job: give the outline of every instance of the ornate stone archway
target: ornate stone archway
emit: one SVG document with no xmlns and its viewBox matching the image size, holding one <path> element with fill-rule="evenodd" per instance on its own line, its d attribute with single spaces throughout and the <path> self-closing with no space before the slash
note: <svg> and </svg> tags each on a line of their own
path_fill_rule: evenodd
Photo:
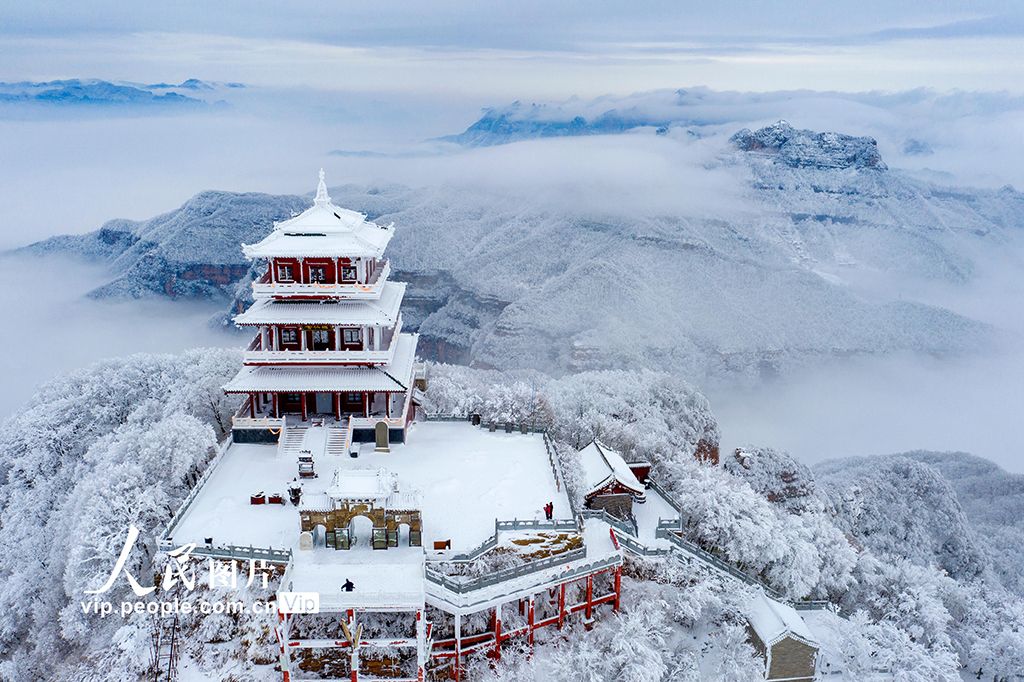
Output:
<svg viewBox="0 0 1024 682">
<path fill-rule="evenodd" d="M 404 524 L 408 524 L 410 546 L 422 546 L 422 515 L 419 509 L 395 510 L 382 508 L 371 502 L 339 502 L 339 506 L 331 510 L 304 510 L 300 512 L 300 531 L 311 531 L 318 525 L 322 525 L 326 528 L 327 546 L 337 549 L 348 549 L 351 545 L 350 526 L 353 519 L 360 516 L 366 517 L 371 521 L 374 533 L 373 544 L 375 549 L 398 545 L 398 526 Z M 345 541 L 339 541 L 344 537 Z"/>
</svg>

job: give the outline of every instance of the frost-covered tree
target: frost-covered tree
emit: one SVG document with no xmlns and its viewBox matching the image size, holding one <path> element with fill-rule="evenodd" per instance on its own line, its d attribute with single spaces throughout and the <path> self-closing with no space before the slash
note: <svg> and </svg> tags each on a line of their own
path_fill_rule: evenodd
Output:
<svg viewBox="0 0 1024 682">
<path fill-rule="evenodd" d="M 86 622 L 75 608 L 87 589 L 99 587 L 123 546 L 128 524 L 134 523 L 143 531 L 128 567 L 144 585 L 152 581 L 148 562 L 153 552 L 152 538 L 184 498 L 196 472 L 205 465 L 216 442 L 218 419 L 231 409 L 229 403 L 212 403 L 196 397 L 224 382 L 237 370 L 237 352 L 196 350 L 181 356 L 140 354 L 117 360 L 107 360 L 47 383 L 0 431 L 0 544 L 6 548 L 0 555 L 0 678 L 13 676 L 15 670 L 32 670 L 42 677 L 81 647 L 111 640 L 114 623 Z"/>
<path fill-rule="evenodd" d="M 808 467 L 798 462 L 787 453 L 768 448 L 743 447 L 722 458 L 721 463 L 724 469 L 744 480 L 757 492 L 772 502 L 793 513 L 802 513 L 808 504 L 813 505 L 816 500 L 814 479 Z"/>
<path fill-rule="evenodd" d="M 958 661 L 952 651 L 943 648 L 933 649 L 915 640 L 905 631 L 889 620 L 872 621 L 864 613 L 855 613 L 844 623 L 840 618 L 841 634 L 838 644 L 838 650 L 842 659 L 842 669 L 850 679 L 890 679 L 911 682 L 953 682 L 960 679 Z"/>
<path fill-rule="evenodd" d="M 587 372 L 553 379 L 535 372 L 500 372 L 492 370 L 476 370 L 453 365 L 431 364 L 428 371 L 427 412 L 437 414 L 460 414 L 480 413 L 485 421 L 527 421 L 550 427 L 551 436 L 578 449 L 599 438 L 629 456 L 651 459 L 665 479 L 676 476 L 676 462 L 717 454 L 718 428 L 705 397 L 680 378 L 652 371 L 611 371 Z"/>
<path fill-rule="evenodd" d="M 758 657 L 749 641 L 745 630 L 741 625 L 733 623 L 722 623 L 709 639 L 709 658 L 712 663 L 712 674 L 715 679 L 724 682 L 751 682 L 764 679 L 764 662 Z"/>
<path fill-rule="evenodd" d="M 865 546 L 882 555 L 902 556 L 921 564 L 935 563 L 956 578 L 974 578 L 984 570 L 987 562 L 984 552 L 979 548 L 953 489 L 937 470 L 927 464 L 902 457 L 880 457 L 835 461 L 819 465 L 816 469 L 825 498 L 835 510 L 835 517 L 842 528 Z"/>
<path fill-rule="evenodd" d="M 216 442 L 211 428 L 193 417 L 179 414 L 149 425 L 132 420 L 109 437 L 101 440 L 86 453 L 85 462 L 95 465 L 90 473 L 75 489 L 58 511 L 59 525 L 77 540 L 63 559 L 66 548 L 61 547 L 52 562 L 65 561 L 63 580 L 65 596 L 71 601 L 61 612 L 62 636 L 75 642 L 88 634 L 95 621 L 79 609 L 79 603 L 87 598 L 83 591 L 103 585 L 111 569 L 111 557 L 117 557 L 123 547 L 128 528 L 132 525 L 148 531 L 130 558 L 127 568 L 142 584 L 147 585 L 154 570 L 149 560 L 156 552 L 151 533 L 165 523 L 186 491 L 185 474 L 211 451 Z M 131 592 L 124 582 L 115 585 L 112 600 L 131 599 Z"/>
<path fill-rule="evenodd" d="M 663 652 L 670 631 L 668 623 L 667 602 L 644 599 L 620 615 L 615 634 L 610 639 L 605 656 L 611 671 L 611 679 L 621 680 L 625 682 L 658 682 L 667 674 L 668 668 Z"/>
<path fill-rule="evenodd" d="M 174 384 L 168 387 L 169 399 L 164 409 L 164 414 L 184 413 L 194 415 L 213 426 L 219 437 L 227 436 L 231 427 L 231 417 L 241 404 L 239 396 L 225 394 L 223 390 L 224 377 L 230 377 L 238 368 L 239 357 L 237 351 L 226 349 L 191 349 L 182 354 L 183 367 Z"/>
</svg>

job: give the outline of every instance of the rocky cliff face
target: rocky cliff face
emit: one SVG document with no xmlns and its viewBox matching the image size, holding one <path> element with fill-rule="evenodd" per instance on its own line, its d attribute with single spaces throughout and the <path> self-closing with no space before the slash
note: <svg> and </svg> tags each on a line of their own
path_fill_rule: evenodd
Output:
<svg viewBox="0 0 1024 682">
<path fill-rule="evenodd" d="M 745 128 L 730 138 L 730 142 L 742 151 L 776 156 L 781 163 L 793 168 L 842 169 L 849 168 L 885 170 L 887 166 L 883 162 L 875 140 L 869 137 L 858 137 L 832 132 L 815 133 L 809 130 L 797 130 L 785 121 L 781 121 L 753 132 Z"/>
<path fill-rule="evenodd" d="M 498 368 L 533 368 L 551 372 L 648 367 L 677 370 L 693 378 L 722 373 L 773 374 L 809 360 L 900 351 L 934 354 L 958 353 L 985 345 L 990 329 L 945 309 L 879 293 L 863 296 L 848 273 L 872 273 L 955 286 L 972 280 L 982 257 L 1016 239 L 1024 222 L 1024 196 L 1012 190 L 970 190 L 922 183 L 886 169 L 870 139 L 797 130 L 781 123 L 755 132 L 741 131 L 716 161 L 720 170 L 737 173 L 749 182 L 748 217 L 593 214 L 586 206 L 556 210 L 514 196 L 394 186 L 334 188 L 336 202 L 400 226 L 389 249 L 395 279 L 409 282 L 405 314 L 408 326 L 422 333 L 421 348 L 428 357 Z M 94 296 L 218 297 L 232 302 L 224 307 L 235 313 L 249 304 L 248 282 L 255 271 L 242 257 L 239 242 L 256 242 L 279 220 L 307 207 L 309 198 L 205 191 L 170 213 L 142 222 L 112 221 L 88 236 L 55 238 L 26 248 L 28 252 L 70 251 L 109 262 L 115 278 Z"/>
<path fill-rule="evenodd" d="M 253 243 L 263 238 L 275 221 L 280 221 L 304 209 L 308 202 L 300 197 L 206 191 L 194 196 L 178 209 L 145 221 L 111 220 L 95 232 L 77 236 L 61 236 L 31 245 L 22 251 L 29 253 L 69 253 L 108 263 L 114 279 L 90 294 L 98 298 L 136 298 L 151 295 L 162 295 L 174 298 L 232 298 L 237 284 L 248 272 L 250 266 L 241 253 L 240 242 Z"/>
</svg>

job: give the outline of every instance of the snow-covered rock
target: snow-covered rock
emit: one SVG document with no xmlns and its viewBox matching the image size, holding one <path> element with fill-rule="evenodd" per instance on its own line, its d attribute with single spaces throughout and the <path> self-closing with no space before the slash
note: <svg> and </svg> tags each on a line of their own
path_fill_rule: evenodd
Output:
<svg viewBox="0 0 1024 682">
<path fill-rule="evenodd" d="M 787 453 L 768 448 L 747 447 L 735 450 L 731 455 L 720 458 L 723 468 L 736 476 L 745 480 L 757 492 L 764 496 L 767 500 L 795 513 L 802 513 L 815 498 L 816 488 L 814 478 L 807 466 L 797 461 Z"/>
<path fill-rule="evenodd" d="M 823 169 L 835 168 L 886 169 L 874 139 L 867 137 L 858 137 L 832 132 L 817 133 L 809 130 L 797 130 L 784 120 L 753 131 L 744 128 L 729 139 L 740 151 L 778 156 L 779 161 L 791 167 L 809 167 Z"/>
<path fill-rule="evenodd" d="M 287 218 L 306 207 L 306 201 L 298 197 L 247 193 L 241 194 L 209 191 L 197 194 L 176 210 L 144 221 L 111 220 L 95 232 L 79 236 L 59 236 L 27 247 L 30 253 L 70 253 L 80 255 L 93 261 L 106 261 L 115 278 L 90 294 L 98 298 L 135 298 L 154 294 L 177 298 L 215 298 L 228 299 L 233 296 L 238 281 L 248 273 L 250 266 L 241 253 L 240 242 L 255 243 L 270 230 L 273 222 Z"/>
</svg>

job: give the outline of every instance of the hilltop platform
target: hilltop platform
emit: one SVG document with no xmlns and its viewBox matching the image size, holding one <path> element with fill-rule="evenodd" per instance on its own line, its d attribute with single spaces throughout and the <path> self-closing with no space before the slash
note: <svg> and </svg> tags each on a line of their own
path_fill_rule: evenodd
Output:
<svg viewBox="0 0 1024 682">
<path fill-rule="evenodd" d="M 572 518 L 565 490 L 558 491 L 541 434 L 491 432 L 464 422 L 423 422 L 412 425 L 407 444 L 393 444 L 390 453 L 376 453 L 372 443 L 359 446 L 359 457 L 326 454 L 327 427 L 309 427 L 302 448 L 312 450 L 318 478 L 303 480 L 303 499 L 322 496 L 331 485 L 336 469 L 386 469 L 396 474 L 404 492 L 419 492 L 423 518 L 423 547 L 429 549 L 435 541 L 451 540 L 451 550 L 468 550 L 492 536 L 496 519 L 544 519 L 543 504 L 553 501 L 555 518 Z M 287 550 L 296 548 L 300 529 L 298 508 L 288 503 L 287 487 L 297 475 L 297 459 L 277 445 L 233 443 L 220 455 L 213 470 L 170 533 L 175 546 L 194 541 L 201 548 L 209 537 L 215 547 L 236 546 Z M 261 492 L 267 495 L 281 493 L 287 504 L 250 505 L 250 496 Z M 392 550 L 380 550 L 374 554 L 383 555 Z"/>
<path fill-rule="evenodd" d="M 321 609 L 325 611 L 340 611 L 350 608 L 372 609 L 376 611 L 393 610 L 414 610 L 424 608 L 424 554 L 419 548 L 411 547 L 390 548 L 386 551 L 375 551 L 364 545 L 348 551 L 336 551 L 324 548 L 299 553 L 282 580 L 283 590 L 320 593 Z M 347 579 L 353 582 L 354 590 L 346 593 L 341 587 Z"/>
</svg>

